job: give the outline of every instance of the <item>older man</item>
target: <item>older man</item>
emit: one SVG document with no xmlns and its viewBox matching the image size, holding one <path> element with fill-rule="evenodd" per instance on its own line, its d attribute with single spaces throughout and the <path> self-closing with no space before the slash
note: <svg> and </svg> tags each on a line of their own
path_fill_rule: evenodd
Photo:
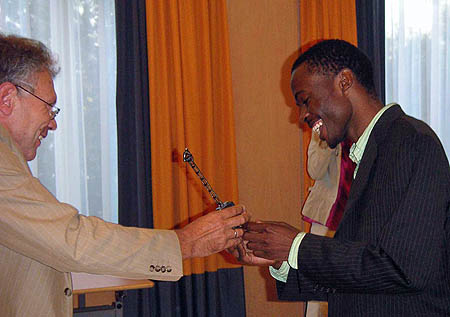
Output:
<svg viewBox="0 0 450 317">
<path fill-rule="evenodd" d="M 112 275 L 127 278 L 142 278 L 160 280 L 178 280 L 182 275 L 182 259 L 206 256 L 234 246 L 240 242 L 243 231 L 237 227 L 248 221 L 249 217 L 242 205 L 207 214 L 179 230 L 158 230 L 131 228 L 105 222 L 98 218 L 81 216 L 72 206 L 59 202 L 30 172 L 27 162 L 35 158 L 37 149 L 50 130 L 57 129 L 55 118 L 60 110 L 55 106 L 57 98 L 52 84 L 58 70 L 48 49 L 40 42 L 20 37 L 0 35 L 0 257 L 0 316 L 72 316 L 72 287 L 70 271 Z"/>
</svg>

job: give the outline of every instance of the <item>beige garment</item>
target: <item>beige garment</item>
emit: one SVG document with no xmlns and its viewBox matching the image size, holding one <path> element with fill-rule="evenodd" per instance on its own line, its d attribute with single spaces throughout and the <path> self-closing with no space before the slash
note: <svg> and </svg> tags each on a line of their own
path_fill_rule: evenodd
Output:
<svg viewBox="0 0 450 317">
<path fill-rule="evenodd" d="M 129 228 L 107 222 L 95 217 L 85 217 L 70 205 L 58 202 L 30 172 L 27 163 L 11 139 L 7 131 L 0 124 L 0 310 L 0 316 L 46 316 L 72 316 L 72 284 L 70 272 L 82 272 L 138 279 L 177 280 L 182 276 L 182 262 L 180 246 L 176 235 L 173 231 Z"/>
<path fill-rule="evenodd" d="M 329 148 L 326 142 L 320 140 L 317 133 L 312 133 L 311 140 L 308 149 L 307 170 L 311 178 L 315 180 L 313 187 L 309 188 L 309 193 L 302 210 L 302 214 L 307 217 L 324 225 L 326 225 L 332 207 L 337 197 L 340 174 L 341 144 L 334 149 Z"/>
</svg>

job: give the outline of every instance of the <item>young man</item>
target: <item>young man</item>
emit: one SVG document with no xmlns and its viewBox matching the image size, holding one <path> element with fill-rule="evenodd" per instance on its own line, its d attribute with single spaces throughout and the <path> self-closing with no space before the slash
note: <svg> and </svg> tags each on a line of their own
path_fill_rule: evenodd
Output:
<svg viewBox="0 0 450 317">
<path fill-rule="evenodd" d="M 76 209 L 69 205 L 60 202 L 45 189 L 38 180 L 31 175 L 27 162 L 35 158 L 37 149 L 50 130 L 57 129 L 55 118 L 59 111 L 55 105 L 57 97 L 52 84 L 58 70 L 47 48 L 41 42 L 14 36 L 0 35 L 0 254 L 0 316 L 72 316 L 72 285 L 70 272 L 82 272 L 130 278 L 164 280 L 178 280 L 182 275 L 182 259 L 205 256 L 233 247 L 242 241 L 243 230 L 237 227 L 248 221 L 249 217 L 242 205 L 207 214 L 179 230 L 156 230 L 125 227 L 105 222 L 98 218 L 81 216 Z"/>
<path fill-rule="evenodd" d="M 332 149 L 347 137 L 354 143 L 350 151 L 350 157 L 356 164 L 354 179 L 345 211 L 334 238 L 306 234 L 286 224 L 274 223 L 250 223 L 244 237 L 248 241 L 247 250 L 239 247 L 241 260 L 246 263 L 263 264 L 272 263 L 271 272 L 276 279 L 280 299 L 295 300 L 328 300 L 330 316 L 450 316 L 450 310 L 450 168 L 442 146 L 435 134 L 426 124 L 406 115 L 396 103 L 384 107 L 375 94 L 371 63 L 363 53 L 351 44 L 340 40 L 327 40 L 317 44 L 301 55 L 293 65 L 291 82 L 292 92 L 301 111 L 301 118 L 312 128 L 319 129 L 320 136 Z"/>
</svg>

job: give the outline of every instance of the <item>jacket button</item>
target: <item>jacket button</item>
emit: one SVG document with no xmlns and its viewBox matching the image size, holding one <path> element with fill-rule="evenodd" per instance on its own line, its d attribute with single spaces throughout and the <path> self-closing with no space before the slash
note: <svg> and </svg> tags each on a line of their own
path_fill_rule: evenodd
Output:
<svg viewBox="0 0 450 317">
<path fill-rule="evenodd" d="M 64 294 L 67 296 L 71 296 L 72 294 L 72 290 L 69 288 L 65 288 L 64 290 Z"/>
<path fill-rule="evenodd" d="M 171 266 L 167 266 L 166 270 L 169 274 L 172 270 Z"/>
<path fill-rule="evenodd" d="M 157 272 L 160 272 L 161 269 L 159 265 L 158 264 L 155 268 L 156 273 Z"/>
<path fill-rule="evenodd" d="M 153 272 L 155 270 L 155 266 L 154 265 L 150 265 L 149 270 L 151 272 Z"/>
<path fill-rule="evenodd" d="M 164 273 L 166 272 L 166 268 L 163 264 L 163 266 L 161 266 L 161 272 Z"/>
</svg>

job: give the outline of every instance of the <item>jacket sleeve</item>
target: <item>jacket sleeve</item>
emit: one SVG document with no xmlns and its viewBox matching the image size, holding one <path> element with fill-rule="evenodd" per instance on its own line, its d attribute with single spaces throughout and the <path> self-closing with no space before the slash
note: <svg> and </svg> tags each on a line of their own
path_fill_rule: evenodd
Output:
<svg viewBox="0 0 450 317">
<path fill-rule="evenodd" d="M 328 299 L 327 293 L 323 289 L 321 290 L 315 285 L 317 284 L 311 282 L 306 279 L 302 279 L 302 277 L 297 270 L 291 268 L 286 283 L 280 281 L 276 281 L 277 291 L 278 297 L 280 300 L 291 301 L 327 301 Z"/>
<path fill-rule="evenodd" d="M 182 257 L 178 239 L 174 231 L 130 228 L 106 222 L 96 217 L 87 217 L 82 215 L 72 206 L 60 202 L 35 178 L 19 163 L 16 156 L 4 143 L 0 143 L 0 231 L 2 235 L 0 243 L 8 248 L 62 272 L 82 272 L 138 279 L 177 280 L 182 276 Z M 155 271 L 157 265 L 164 270 Z"/>
</svg>

